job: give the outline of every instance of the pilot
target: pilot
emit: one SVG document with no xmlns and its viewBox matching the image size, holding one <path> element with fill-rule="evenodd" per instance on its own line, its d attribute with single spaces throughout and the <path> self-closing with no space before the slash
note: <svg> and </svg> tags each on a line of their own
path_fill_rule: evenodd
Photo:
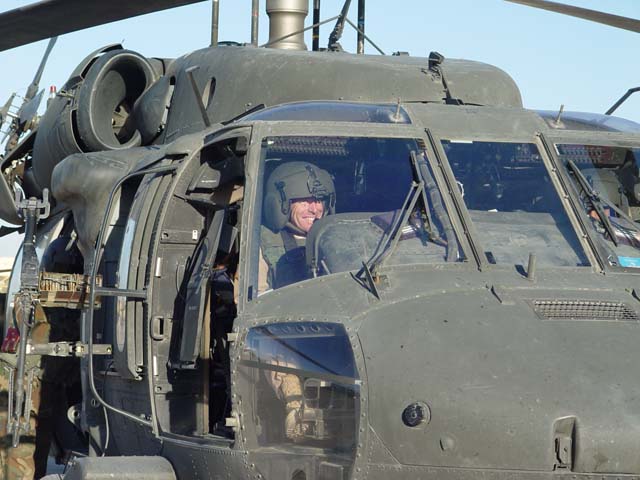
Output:
<svg viewBox="0 0 640 480">
<path fill-rule="evenodd" d="M 335 188 L 331 175 L 326 171 L 306 162 L 295 161 L 280 165 L 271 173 L 265 186 L 265 194 L 263 208 L 263 227 L 261 233 L 261 257 L 259 277 L 259 291 L 277 288 L 297 282 L 307 278 L 308 272 L 305 261 L 305 248 L 306 238 L 315 221 L 327 215 L 335 213 Z"/>
<path fill-rule="evenodd" d="M 305 246 L 307 235 L 315 222 L 326 215 L 335 213 L 335 186 L 329 173 L 307 162 L 296 161 L 280 165 L 271 173 L 266 184 L 263 211 L 264 224 L 261 234 L 261 253 L 259 275 L 259 291 L 281 287 L 304 279 L 308 276 L 305 258 Z M 284 436 L 291 441 L 296 442 L 304 441 L 305 429 L 303 421 L 302 382 L 299 376 L 289 373 L 265 370 L 265 378 L 278 399 L 283 402 L 285 409 Z M 269 361 L 274 365 L 290 368 L 296 368 L 295 361 L 275 346 Z"/>
<path fill-rule="evenodd" d="M 636 162 L 635 154 L 633 150 L 627 150 L 623 164 L 616 173 L 619 180 L 620 188 L 625 198 L 626 204 L 623 210 L 635 221 L 640 220 L 640 187 L 640 171 Z"/>
</svg>

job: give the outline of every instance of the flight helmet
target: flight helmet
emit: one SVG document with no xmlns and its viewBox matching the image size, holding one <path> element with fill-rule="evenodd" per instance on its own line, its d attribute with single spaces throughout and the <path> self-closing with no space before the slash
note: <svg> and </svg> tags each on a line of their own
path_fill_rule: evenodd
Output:
<svg viewBox="0 0 640 480">
<path fill-rule="evenodd" d="M 331 175 L 325 170 L 317 167 L 308 162 L 294 161 L 278 166 L 270 175 L 266 184 L 263 208 L 263 220 L 265 225 L 274 232 L 279 232 L 288 223 L 291 207 L 291 201 L 296 199 L 313 197 L 323 202 L 325 215 L 335 214 L 335 187 Z"/>
</svg>

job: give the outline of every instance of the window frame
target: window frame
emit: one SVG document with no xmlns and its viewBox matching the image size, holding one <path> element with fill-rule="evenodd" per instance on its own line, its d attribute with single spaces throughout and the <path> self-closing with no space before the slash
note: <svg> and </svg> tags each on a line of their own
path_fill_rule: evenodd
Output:
<svg viewBox="0 0 640 480">
<path fill-rule="evenodd" d="M 617 132 L 593 132 L 571 131 L 562 131 L 542 134 L 540 136 L 547 146 L 548 154 L 554 169 L 565 186 L 568 200 L 570 201 L 578 219 L 586 241 L 591 245 L 591 249 L 596 257 L 602 273 L 611 272 L 611 273 L 640 274 L 639 268 L 612 266 L 607 259 L 607 251 L 602 245 L 602 240 L 598 238 L 598 233 L 592 228 L 591 223 L 580 199 L 580 194 L 558 154 L 556 149 L 556 145 L 574 144 L 592 146 L 605 146 L 640 149 L 640 140 L 637 134 L 633 134 Z"/>
<path fill-rule="evenodd" d="M 534 135 L 517 135 L 509 136 L 474 132 L 449 136 L 445 133 L 440 132 L 439 135 L 430 135 L 433 146 L 442 164 L 441 168 L 448 179 L 450 184 L 455 185 L 456 179 L 443 146 L 443 141 L 458 142 L 526 143 L 536 147 L 553 185 L 585 256 L 590 265 L 586 266 L 556 267 L 568 271 L 585 272 L 588 268 L 592 271 L 602 270 L 600 259 L 595 253 L 591 242 L 586 241 L 584 227 L 580 221 L 574 205 L 570 202 L 566 186 L 558 175 L 558 169 L 551 159 L 551 154 L 542 134 L 538 133 Z M 451 187 L 450 192 L 465 224 L 465 228 L 480 270 L 498 270 L 513 269 L 512 265 L 499 263 L 493 264 L 488 261 L 483 253 L 485 250 L 460 192 L 458 188 Z"/>
<path fill-rule="evenodd" d="M 435 154 L 424 128 L 409 124 L 371 124 L 339 122 L 261 121 L 253 122 L 254 128 L 250 147 L 246 157 L 245 173 L 248 186 L 245 187 L 245 205 L 252 206 L 243 210 L 242 231 L 249 232 L 255 225 L 258 197 L 261 193 L 263 180 L 262 143 L 265 138 L 281 136 L 322 136 L 402 139 L 411 138 L 422 144 L 427 159 L 459 243 L 460 248 L 465 257 L 464 261 L 446 265 L 467 269 L 471 264 L 473 269 L 477 269 L 470 255 L 470 245 L 463 230 L 463 226 L 457 217 L 457 212 L 449 196 L 447 187 L 434 161 Z M 250 278 L 257 275 L 257 264 L 254 272 L 252 266 L 259 244 L 255 239 L 255 234 L 245 235 L 245 240 L 241 245 L 241 257 L 240 294 L 238 308 L 239 315 L 243 314 L 247 308 L 257 296 L 257 292 L 249 291 L 257 288 Z"/>
</svg>

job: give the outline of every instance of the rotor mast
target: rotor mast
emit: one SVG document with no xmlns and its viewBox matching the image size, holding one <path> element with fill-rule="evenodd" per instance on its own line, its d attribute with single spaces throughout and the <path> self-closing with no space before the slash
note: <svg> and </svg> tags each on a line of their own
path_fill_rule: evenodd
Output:
<svg viewBox="0 0 640 480">
<path fill-rule="evenodd" d="M 321 12 L 321 0 L 313 0 L 313 21 L 311 27 L 305 28 L 304 22 L 309 10 L 310 0 L 266 0 L 266 11 L 270 18 L 269 29 L 269 40 L 265 46 L 272 48 L 299 50 L 306 50 L 307 48 L 304 42 L 304 32 L 312 28 L 312 51 L 320 51 L 320 27 L 323 23 L 320 18 Z M 329 40 L 329 49 L 342 50 L 338 42 L 343 32 L 345 23 L 349 23 L 357 32 L 357 54 L 364 54 L 365 48 L 365 43 L 368 39 L 365 33 L 366 0 L 358 0 L 358 11 L 357 26 L 346 18 L 352 0 L 345 0 L 341 13 L 336 17 L 338 20 Z M 260 0 L 251 0 L 251 42 L 252 46 L 258 46 L 259 32 Z M 219 8 L 220 0 L 212 0 L 211 47 L 217 47 L 219 43 Z"/>
</svg>

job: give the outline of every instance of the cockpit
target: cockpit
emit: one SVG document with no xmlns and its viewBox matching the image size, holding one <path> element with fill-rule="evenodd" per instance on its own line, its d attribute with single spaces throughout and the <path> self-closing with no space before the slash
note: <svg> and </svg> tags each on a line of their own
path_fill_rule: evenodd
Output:
<svg viewBox="0 0 640 480">
<path fill-rule="evenodd" d="M 579 198 L 584 212 L 588 218 L 588 225 L 597 232 L 597 239 L 609 266 L 636 268 L 640 267 L 640 229 L 637 224 L 640 219 L 640 171 L 637 163 L 640 158 L 640 149 L 620 146 L 589 144 L 565 144 L 559 143 L 554 146 L 560 162 L 564 165 Z"/>
<path fill-rule="evenodd" d="M 279 136 L 264 138 L 262 146 L 262 190 L 259 194 L 260 223 L 253 230 L 260 247 L 258 281 L 260 293 L 318 276 L 361 269 L 364 263 L 388 256 L 390 264 L 399 264 L 461 262 L 464 258 L 426 158 L 424 147 L 419 139 L 342 136 Z"/>
<path fill-rule="evenodd" d="M 527 265 L 529 254 L 536 254 L 539 266 L 574 267 L 585 266 L 589 264 L 542 158 L 535 144 L 526 143 L 468 141 L 464 142 L 443 140 L 442 144 L 448 158 L 460 192 L 484 250 L 484 256 L 489 264 Z"/>
</svg>

